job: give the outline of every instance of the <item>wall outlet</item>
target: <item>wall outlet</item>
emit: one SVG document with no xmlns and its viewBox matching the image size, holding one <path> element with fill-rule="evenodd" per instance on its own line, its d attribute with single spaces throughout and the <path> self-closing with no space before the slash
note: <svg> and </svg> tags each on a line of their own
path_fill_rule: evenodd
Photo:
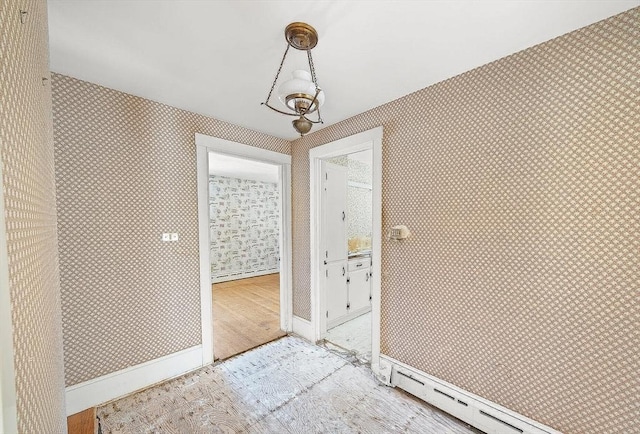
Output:
<svg viewBox="0 0 640 434">
<path fill-rule="evenodd" d="M 389 238 L 392 239 L 399 240 L 403 240 L 409 237 L 410 233 L 410 232 L 407 227 L 403 225 L 398 225 L 400 226 L 395 226 L 390 229 L 389 234 Z"/>
<path fill-rule="evenodd" d="M 171 234 L 169 233 L 163 233 L 162 236 L 162 241 L 165 242 L 171 241 Z"/>
<path fill-rule="evenodd" d="M 178 233 L 171 233 L 171 241 L 178 241 Z"/>
</svg>

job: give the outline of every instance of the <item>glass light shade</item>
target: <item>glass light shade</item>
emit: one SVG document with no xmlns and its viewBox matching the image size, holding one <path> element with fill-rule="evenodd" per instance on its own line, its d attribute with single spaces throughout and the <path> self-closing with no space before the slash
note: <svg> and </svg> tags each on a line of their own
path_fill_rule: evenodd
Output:
<svg viewBox="0 0 640 434">
<path fill-rule="evenodd" d="M 316 91 L 316 86 L 311 80 L 311 76 L 309 72 L 304 70 L 296 70 L 292 72 L 293 78 L 281 84 L 278 89 L 278 95 L 281 102 L 290 109 L 298 113 L 300 107 L 308 107 L 315 95 Z M 316 110 L 318 107 L 323 105 L 325 97 L 324 92 L 321 90 L 317 97 L 316 102 L 313 107 L 308 108 L 304 113 L 310 113 Z"/>
</svg>

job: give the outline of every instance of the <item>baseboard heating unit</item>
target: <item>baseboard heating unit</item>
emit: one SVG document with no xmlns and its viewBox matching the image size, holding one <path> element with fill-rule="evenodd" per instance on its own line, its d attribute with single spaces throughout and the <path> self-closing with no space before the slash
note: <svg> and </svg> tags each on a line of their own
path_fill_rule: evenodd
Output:
<svg viewBox="0 0 640 434">
<path fill-rule="evenodd" d="M 380 367 L 382 371 L 390 372 L 390 384 L 400 388 L 465 422 L 489 434 L 561 434 L 560 432 L 471 393 L 386 356 L 380 355 Z"/>
</svg>

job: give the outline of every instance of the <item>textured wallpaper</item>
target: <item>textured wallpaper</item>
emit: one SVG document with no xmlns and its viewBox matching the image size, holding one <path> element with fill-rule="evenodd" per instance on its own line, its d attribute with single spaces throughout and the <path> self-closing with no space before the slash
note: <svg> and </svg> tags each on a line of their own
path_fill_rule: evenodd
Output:
<svg viewBox="0 0 640 434">
<path fill-rule="evenodd" d="M 413 235 L 404 243 L 382 245 L 382 353 L 567 433 L 638 433 L 640 384 L 640 133 L 640 9 L 635 9 L 515 54 L 354 117 L 293 142 L 294 264 L 295 314 L 309 319 L 309 148 L 383 125 L 383 232 L 393 225 L 407 224 Z"/>
<path fill-rule="evenodd" d="M 360 244 L 362 248 L 349 248 L 350 251 L 355 250 L 361 250 L 370 248 L 372 232 L 372 189 L 360 186 L 349 185 L 347 189 L 347 238 L 351 240 L 360 239 L 364 240 Z M 358 246 L 357 242 L 350 247 Z"/>
<path fill-rule="evenodd" d="M 278 184 L 251 180 L 225 177 L 213 175 L 209 177 L 211 260 L 211 276 L 213 282 L 237 279 L 256 273 L 279 272 L 279 230 L 280 208 Z"/>
<path fill-rule="evenodd" d="M 216 120 L 62 75 L 53 74 L 53 98 L 54 132 L 65 371 L 67 387 L 188 348 L 201 343 L 196 162 L 195 132 L 202 133 L 283 153 L 290 153 L 290 142 Z M 179 242 L 161 242 L 162 232 L 178 232 Z"/>
<path fill-rule="evenodd" d="M 367 163 L 350 158 L 347 154 L 342 156 L 335 157 L 325 160 L 331 163 L 345 167 L 347 167 L 347 177 L 348 181 L 347 192 L 347 238 L 350 244 L 349 251 L 370 249 L 370 244 L 372 232 L 372 191 L 371 187 L 373 179 L 372 168 L 372 162 Z M 371 155 L 371 152 L 364 151 Z M 362 241 L 356 242 L 357 239 Z"/>
<path fill-rule="evenodd" d="M 365 250 L 370 249 L 372 230 L 372 191 L 371 186 L 373 181 L 372 166 L 372 161 L 367 163 L 349 158 L 347 163 L 348 169 L 347 206 L 347 238 L 352 241 L 349 250 Z"/>
<path fill-rule="evenodd" d="M 0 208 L 5 217 L 9 268 L 9 280 L 12 315 L 18 426 L 19 433 L 59 433 L 66 432 L 60 303 L 60 292 L 57 247 L 54 163 L 51 112 L 51 89 L 49 80 L 47 14 L 46 2 L 34 1 L 0 1 L 0 157 L 3 175 L 2 182 L 4 201 Z M 20 9 L 27 12 L 21 24 Z"/>
</svg>

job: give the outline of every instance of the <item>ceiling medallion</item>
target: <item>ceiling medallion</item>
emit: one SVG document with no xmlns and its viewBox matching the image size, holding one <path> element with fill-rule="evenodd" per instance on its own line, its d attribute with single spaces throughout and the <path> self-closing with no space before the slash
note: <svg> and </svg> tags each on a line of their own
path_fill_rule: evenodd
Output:
<svg viewBox="0 0 640 434">
<path fill-rule="evenodd" d="M 302 137 L 310 131 L 314 123 L 323 123 L 320 112 L 320 107 L 324 104 L 325 94 L 318 85 L 314 66 L 311 51 L 318 43 L 318 35 L 315 29 L 307 23 L 295 22 L 288 25 L 285 29 L 286 48 L 266 101 L 261 104 L 281 114 L 297 117 L 292 122 L 294 128 Z M 303 70 L 294 70 L 292 78 L 282 83 L 278 88 L 278 98 L 287 110 L 273 107 L 269 102 L 289 50 L 292 46 L 295 49 L 307 52 L 309 71 Z M 312 119 L 307 116 L 316 113 L 316 119 Z"/>
</svg>

